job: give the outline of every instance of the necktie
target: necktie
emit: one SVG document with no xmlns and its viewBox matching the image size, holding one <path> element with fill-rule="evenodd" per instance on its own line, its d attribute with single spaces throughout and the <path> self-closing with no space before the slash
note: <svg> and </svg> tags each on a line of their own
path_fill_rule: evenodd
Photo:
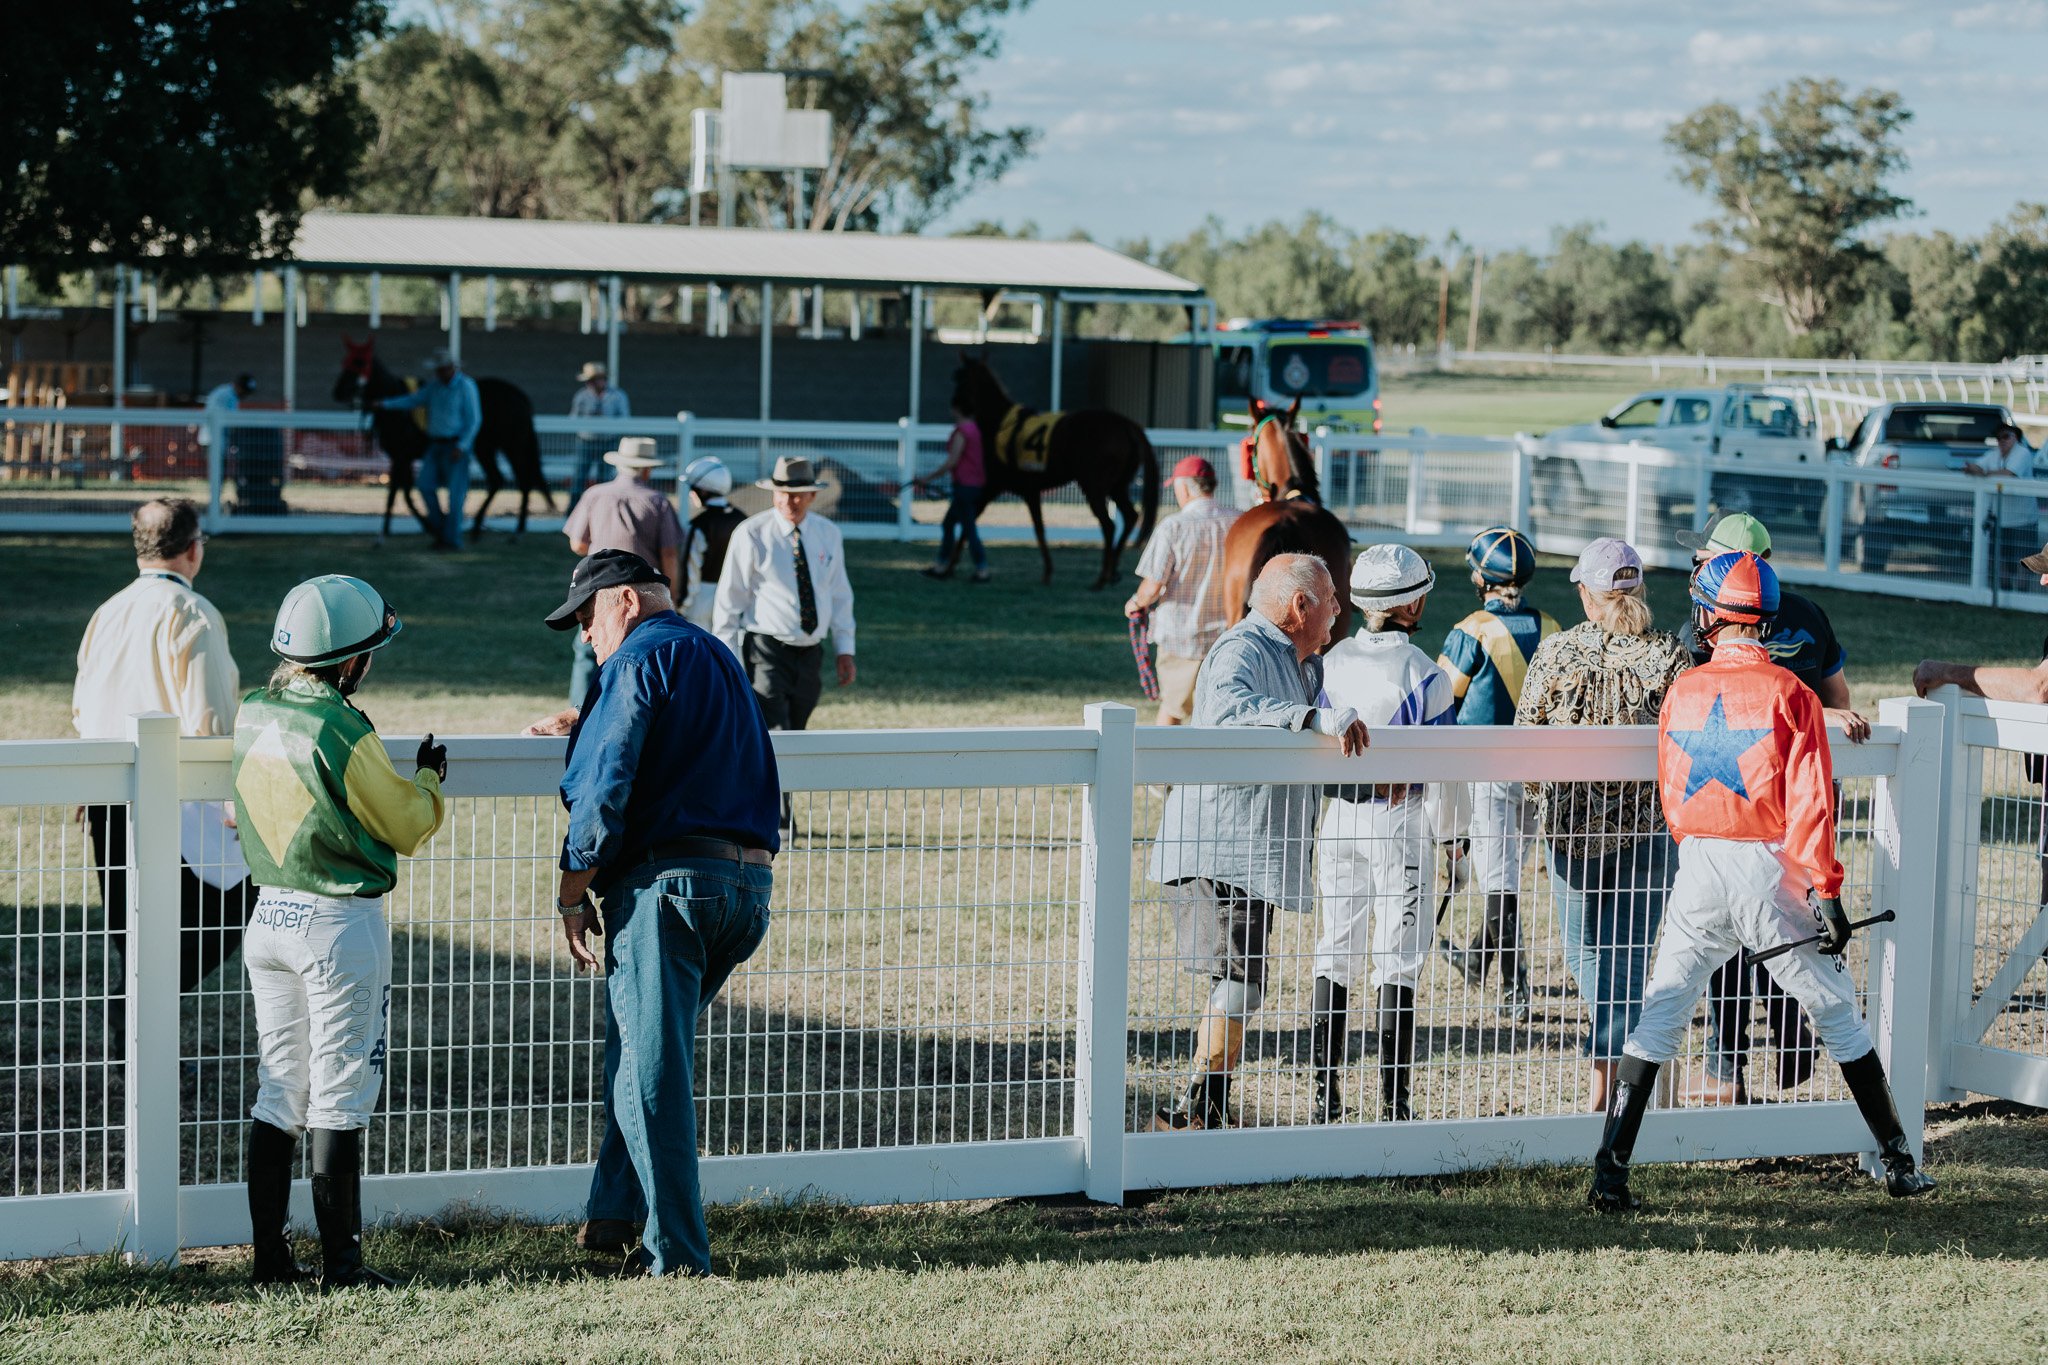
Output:
<svg viewBox="0 0 2048 1365">
<path fill-rule="evenodd" d="M 792 529 L 792 547 L 794 552 L 797 593 L 800 611 L 800 626 L 803 633 L 809 635 L 817 630 L 818 620 L 817 606 L 810 568 L 804 552 L 800 529 Z"/>
</svg>

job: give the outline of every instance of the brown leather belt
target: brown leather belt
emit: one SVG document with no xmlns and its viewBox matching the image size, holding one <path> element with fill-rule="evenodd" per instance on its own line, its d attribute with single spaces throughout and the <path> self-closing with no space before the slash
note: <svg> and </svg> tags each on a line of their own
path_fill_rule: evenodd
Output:
<svg viewBox="0 0 2048 1365">
<path fill-rule="evenodd" d="M 771 866 L 774 855 L 765 849 L 744 846 L 728 840 L 699 836 L 688 836 L 656 844 L 647 855 L 649 861 L 695 858 L 728 860 L 763 866 Z"/>
</svg>

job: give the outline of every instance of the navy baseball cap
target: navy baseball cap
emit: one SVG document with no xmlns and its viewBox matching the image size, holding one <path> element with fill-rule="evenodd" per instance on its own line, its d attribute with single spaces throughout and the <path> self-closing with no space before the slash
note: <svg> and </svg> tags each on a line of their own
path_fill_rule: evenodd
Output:
<svg viewBox="0 0 2048 1365">
<path fill-rule="evenodd" d="M 567 600 L 544 619 L 551 629 L 563 631 L 577 628 L 577 611 L 596 593 L 607 588 L 644 583 L 667 583 L 662 574 L 641 557 L 623 549 L 601 549 L 586 556 L 573 568 Z"/>
</svg>

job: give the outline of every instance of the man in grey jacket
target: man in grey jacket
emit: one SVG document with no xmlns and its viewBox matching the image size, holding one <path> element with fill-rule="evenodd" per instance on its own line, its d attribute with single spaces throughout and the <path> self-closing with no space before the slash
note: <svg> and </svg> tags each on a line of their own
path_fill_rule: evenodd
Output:
<svg viewBox="0 0 2048 1365">
<path fill-rule="evenodd" d="M 1316 892 L 1312 862 L 1322 790 L 1316 785 L 1224 784 L 1174 787 L 1166 802 L 1148 874 L 1170 890 L 1181 957 L 1190 972 L 1212 983 L 1195 1042 L 1196 1075 L 1180 1102 L 1155 1116 L 1155 1130 L 1215 1129 L 1226 1124 L 1230 1074 L 1242 1054 L 1246 1017 L 1263 1001 L 1268 940 L 1275 906 L 1302 914 L 1314 911 Z M 1289 553 L 1268 561 L 1251 591 L 1251 611 L 1212 646 L 1196 680 L 1193 720 L 1195 726 L 1260 726 L 1316 732 L 1337 739 L 1347 757 L 1364 751 L 1369 738 L 1354 709 L 1318 707 L 1323 682 L 1319 652 L 1326 644 L 1340 604 L 1330 574 L 1320 559 Z"/>
</svg>

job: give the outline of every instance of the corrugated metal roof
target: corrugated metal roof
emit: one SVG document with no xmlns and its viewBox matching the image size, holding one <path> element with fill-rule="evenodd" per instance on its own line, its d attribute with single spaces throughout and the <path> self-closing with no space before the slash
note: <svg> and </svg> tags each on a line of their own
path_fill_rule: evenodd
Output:
<svg viewBox="0 0 2048 1365">
<path fill-rule="evenodd" d="M 315 212 L 304 216 L 291 258 L 303 269 L 576 277 L 618 274 L 629 278 L 741 283 L 766 280 L 778 283 L 898 287 L 917 285 L 1198 295 L 1199 285 L 1092 243 L 969 237 L 951 238 L 725 228 Z"/>
</svg>

